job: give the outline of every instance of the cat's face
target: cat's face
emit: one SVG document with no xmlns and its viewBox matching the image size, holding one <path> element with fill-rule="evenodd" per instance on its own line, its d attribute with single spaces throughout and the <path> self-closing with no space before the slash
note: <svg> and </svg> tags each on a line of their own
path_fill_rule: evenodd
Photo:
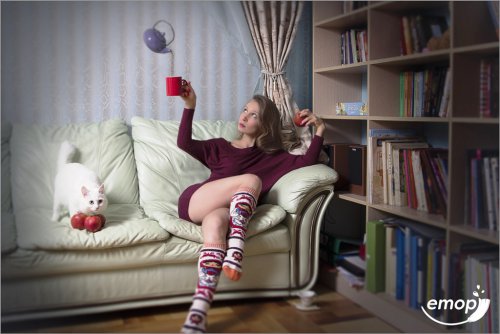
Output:
<svg viewBox="0 0 500 334">
<path fill-rule="evenodd" d="M 87 189 L 84 185 L 81 190 L 82 192 L 82 203 L 87 213 L 95 213 L 95 214 L 103 212 L 107 207 L 108 204 L 106 196 L 104 192 L 104 185 L 100 185 L 102 186 L 91 189 Z"/>
</svg>

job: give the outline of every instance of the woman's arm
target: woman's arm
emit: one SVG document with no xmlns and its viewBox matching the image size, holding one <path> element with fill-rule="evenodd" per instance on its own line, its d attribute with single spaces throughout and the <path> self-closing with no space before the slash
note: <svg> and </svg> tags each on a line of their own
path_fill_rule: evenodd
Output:
<svg viewBox="0 0 500 334">
<path fill-rule="evenodd" d="M 192 125 L 194 114 L 194 110 L 196 106 L 196 95 L 189 81 L 183 88 L 184 93 L 180 96 L 185 101 L 185 106 L 181 120 L 177 140 L 177 146 L 184 151 L 205 164 L 205 159 L 206 155 L 204 141 L 194 140 L 192 137 Z"/>
</svg>

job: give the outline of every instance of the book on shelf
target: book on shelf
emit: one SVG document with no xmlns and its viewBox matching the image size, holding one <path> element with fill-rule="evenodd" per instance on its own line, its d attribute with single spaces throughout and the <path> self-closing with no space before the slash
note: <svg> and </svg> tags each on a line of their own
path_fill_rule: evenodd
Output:
<svg viewBox="0 0 500 334">
<path fill-rule="evenodd" d="M 401 17 L 400 32 L 401 30 L 400 37 L 401 55 L 409 55 L 424 52 L 431 51 L 434 47 L 428 43 L 433 38 L 441 38 L 448 29 L 447 17 L 440 15 L 433 15 L 415 14 L 413 15 L 404 15 Z"/>
<path fill-rule="evenodd" d="M 421 70 L 413 70 L 400 72 L 400 117 L 447 117 L 449 106 L 449 99 L 451 87 L 451 72 L 448 67 L 434 67 Z"/>
<path fill-rule="evenodd" d="M 364 62 L 368 61 L 367 33 L 367 29 L 348 29 L 341 33 L 341 49 L 340 47 L 342 64 L 350 64 Z"/>
<path fill-rule="evenodd" d="M 368 221 L 366 227 L 366 273 L 365 282 L 367 291 L 374 293 L 385 291 L 385 233 L 384 222 L 376 220 L 374 221 Z"/>
<path fill-rule="evenodd" d="M 457 251 L 452 252 L 450 256 L 449 284 L 448 289 L 449 290 L 448 297 L 454 299 L 474 299 L 473 291 L 477 291 L 477 285 L 481 286 L 480 294 L 483 289 L 490 302 L 490 306 L 488 311 L 482 319 L 473 324 L 467 324 L 466 329 L 472 332 L 487 332 L 498 333 L 498 265 L 499 261 L 498 252 L 499 250 L 498 245 L 480 242 L 468 242 L 460 245 Z M 466 316 L 461 311 L 456 310 L 449 310 L 447 320 L 449 322 L 454 322 L 463 321 Z"/>
<path fill-rule="evenodd" d="M 409 307 L 417 309 L 427 301 L 432 298 L 438 299 L 444 295 L 443 293 L 445 284 L 443 272 L 445 269 L 446 260 L 445 249 L 445 231 L 441 229 L 400 218 L 390 218 L 380 220 L 385 224 L 386 230 L 393 230 L 395 237 L 395 256 L 384 255 L 393 263 L 387 262 L 386 267 L 391 267 L 395 268 L 393 274 L 395 278 L 395 284 L 385 286 L 395 290 L 385 292 L 391 295 L 394 295 L 396 299 L 404 301 Z M 386 244 L 386 250 L 390 248 Z"/>
<path fill-rule="evenodd" d="M 399 206 L 403 206 L 403 199 L 406 205 L 406 200 L 402 198 L 402 194 L 406 195 L 406 186 L 404 168 L 404 159 L 400 154 L 400 150 L 404 149 L 419 148 L 425 148 L 429 147 L 428 142 L 412 139 L 401 141 L 386 141 L 387 149 L 386 148 L 387 182 L 387 186 L 385 190 L 388 200 L 386 204 Z"/>
<path fill-rule="evenodd" d="M 498 230 L 499 207 L 499 200 L 498 196 L 499 190 L 498 164 L 499 154 L 498 150 L 477 149 L 467 150 L 467 156 L 465 182 L 465 220 L 464 224 L 479 229 L 487 229 L 493 231 Z"/>
<path fill-rule="evenodd" d="M 499 1 L 497 0 L 488 0 L 487 2 L 489 14 L 490 14 L 491 20 L 494 26 L 495 31 L 497 36 L 497 40 L 499 37 Z"/>
<path fill-rule="evenodd" d="M 369 203 L 374 204 L 384 204 L 384 159 L 382 153 L 382 145 L 385 140 L 408 137 L 414 137 L 417 132 L 413 129 L 390 129 L 380 128 L 378 129 L 374 128 L 369 131 L 368 156 L 367 161 L 371 162 L 373 168 L 368 168 L 369 192 L 368 190 L 369 198 Z"/>
<path fill-rule="evenodd" d="M 492 57 L 490 58 L 484 58 L 480 60 L 479 79 L 479 117 L 498 117 L 499 113 L 499 63 L 499 57 Z"/>
</svg>

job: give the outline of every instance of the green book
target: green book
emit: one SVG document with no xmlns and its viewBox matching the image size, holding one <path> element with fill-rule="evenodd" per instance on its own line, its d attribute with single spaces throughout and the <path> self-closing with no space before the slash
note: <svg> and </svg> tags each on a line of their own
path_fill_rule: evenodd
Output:
<svg viewBox="0 0 500 334">
<path fill-rule="evenodd" d="M 386 263 L 385 248 L 385 230 L 384 223 L 380 221 L 368 221 L 366 228 L 366 271 L 365 282 L 366 290 L 373 293 L 381 292 L 385 291 L 385 267 Z"/>
</svg>

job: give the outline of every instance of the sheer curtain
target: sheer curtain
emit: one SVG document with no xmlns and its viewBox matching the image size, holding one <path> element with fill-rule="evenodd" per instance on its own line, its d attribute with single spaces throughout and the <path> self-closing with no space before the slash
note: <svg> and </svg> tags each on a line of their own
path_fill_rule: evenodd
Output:
<svg viewBox="0 0 500 334">
<path fill-rule="evenodd" d="M 165 77 L 169 75 L 181 75 L 192 82 L 198 96 L 197 119 L 211 119 L 234 120 L 253 92 L 260 73 L 257 56 L 251 50 L 234 43 L 239 34 L 238 26 L 245 28 L 249 36 L 240 2 L 182 1 L 47 1 L 17 2 L 2 2 L 2 97 L 1 101 L 2 121 L 47 124 L 65 124 L 73 122 L 91 122 L 120 117 L 128 122 L 135 115 L 157 119 L 180 119 L 183 103 L 179 98 L 167 97 L 165 93 Z M 154 54 L 142 42 L 142 33 L 160 19 L 170 21 L 177 35 L 170 47 L 174 50 L 174 54 Z M 213 13 L 224 7 L 229 20 L 222 24 L 208 15 L 207 7 Z M 227 30 L 235 34 L 232 42 Z M 161 23 L 157 28 L 167 30 Z"/>
<path fill-rule="evenodd" d="M 283 134 L 289 144 L 288 149 L 294 154 L 303 154 L 309 145 L 311 138 L 310 132 L 302 128 L 295 128 L 292 120 L 294 115 L 299 109 L 295 101 L 284 70 L 293 44 L 304 5 L 299 1 L 244 1 L 242 3 L 254 43 L 259 57 L 263 79 L 263 93 L 272 99 L 277 105 L 282 117 Z"/>
</svg>

